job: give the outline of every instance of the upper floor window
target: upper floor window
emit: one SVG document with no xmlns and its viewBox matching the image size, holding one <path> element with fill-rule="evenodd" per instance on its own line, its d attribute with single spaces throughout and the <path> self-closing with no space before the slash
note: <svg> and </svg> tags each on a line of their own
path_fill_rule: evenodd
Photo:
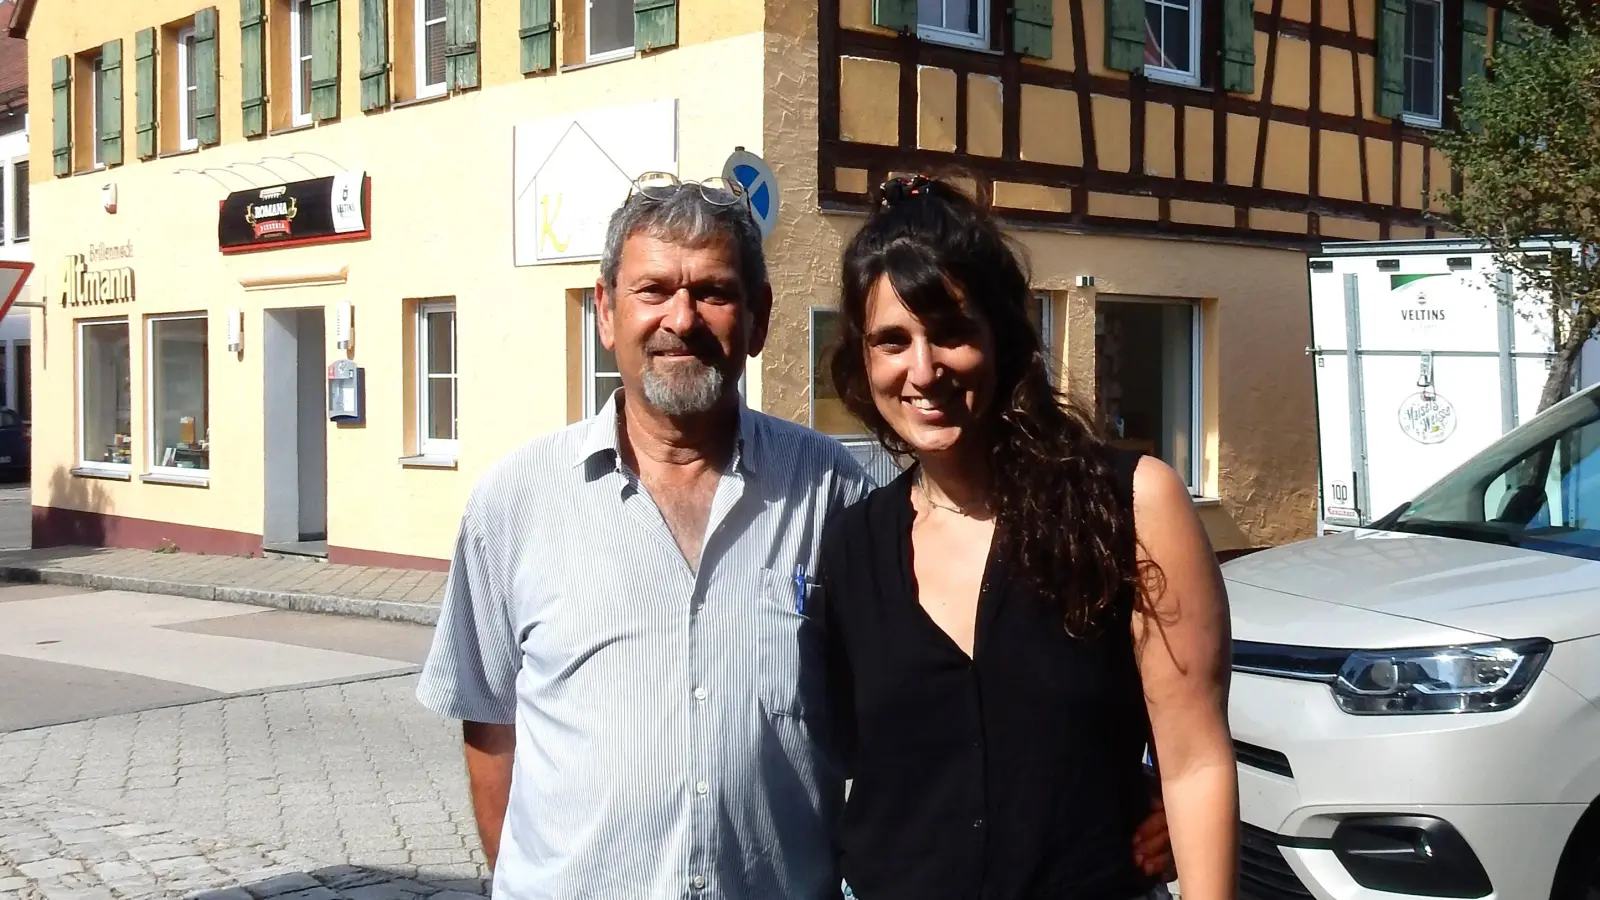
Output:
<svg viewBox="0 0 1600 900">
<path fill-rule="evenodd" d="M 586 57 L 590 61 L 631 57 L 635 49 L 634 17 L 634 0 L 587 0 L 587 19 L 586 23 L 587 47 Z"/>
<path fill-rule="evenodd" d="M 443 94 L 446 89 L 446 0 L 416 0 L 416 96 L 421 97 Z"/>
<path fill-rule="evenodd" d="M 312 124 L 311 100 L 312 88 L 312 17 L 309 0 L 292 0 L 290 7 L 291 12 L 290 31 L 290 67 L 293 103 L 292 124 L 296 126 Z"/>
<path fill-rule="evenodd" d="M 985 49 L 990 46 L 989 34 L 990 0 L 918 0 L 918 36 L 925 40 Z"/>
<path fill-rule="evenodd" d="M 13 165 L 13 198 L 11 216 L 6 232 L 14 243 L 28 240 L 30 235 L 29 222 L 29 163 L 26 159 L 16 161 Z"/>
<path fill-rule="evenodd" d="M 1145 0 L 1146 33 L 1144 62 L 1146 74 L 1155 79 L 1196 86 L 1200 84 L 1201 30 L 1200 0 Z"/>
<path fill-rule="evenodd" d="M 102 143 L 103 129 L 103 96 L 106 74 L 102 69 L 100 52 L 96 52 L 86 56 L 86 65 L 90 89 L 89 106 L 86 117 L 89 124 L 88 133 L 90 146 L 89 158 L 92 168 L 102 168 L 104 164 Z"/>
<path fill-rule="evenodd" d="M 1415 125 L 1438 127 L 1442 125 L 1443 19 L 1440 0 L 1407 0 L 1403 59 L 1404 69 L 1404 120 Z"/>
<path fill-rule="evenodd" d="M 198 147 L 196 124 L 196 104 L 198 87 L 196 76 L 195 47 L 195 33 L 192 25 L 179 31 L 176 37 L 178 86 L 177 95 L 180 150 L 191 150 Z"/>
</svg>

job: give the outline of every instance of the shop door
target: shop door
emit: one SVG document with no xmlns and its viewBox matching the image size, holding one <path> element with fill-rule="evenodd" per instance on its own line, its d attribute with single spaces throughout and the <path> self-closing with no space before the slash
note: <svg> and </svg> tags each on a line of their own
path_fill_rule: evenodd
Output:
<svg viewBox="0 0 1600 900">
<path fill-rule="evenodd" d="M 265 499 L 264 543 L 269 551 L 286 554 L 327 557 L 327 425 L 324 372 L 326 352 L 325 310 L 318 309 L 272 310 L 264 315 L 263 342 L 264 365 Z"/>
</svg>

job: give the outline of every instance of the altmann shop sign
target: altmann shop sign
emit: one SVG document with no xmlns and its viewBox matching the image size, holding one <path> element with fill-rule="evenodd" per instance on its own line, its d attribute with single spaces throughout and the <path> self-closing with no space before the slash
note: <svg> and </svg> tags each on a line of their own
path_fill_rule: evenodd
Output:
<svg viewBox="0 0 1600 900">
<path fill-rule="evenodd" d="M 88 266 L 88 258 L 83 254 L 68 255 L 63 261 L 56 293 L 62 306 L 68 308 L 130 302 L 135 299 L 134 270 L 127 267 L 98 267 L 92 270 Z M 106 254 L 103 248 L 94 248 L 91 255 L 97 259 L 131 257 L 131 243 L 123 254 Z"/>
</svg>

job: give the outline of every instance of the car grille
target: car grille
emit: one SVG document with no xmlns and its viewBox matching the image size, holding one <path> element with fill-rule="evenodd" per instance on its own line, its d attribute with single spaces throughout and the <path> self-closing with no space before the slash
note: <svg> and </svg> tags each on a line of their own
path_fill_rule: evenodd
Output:
<svg viewBox="0 0 1600 900">
<path fill-rule="evenodd" d="M 1240 822 L 1240 900 L 1314 900 L 1314 895 L 1308 891 L 1290 866 L 1277 845 L 1271 833 L 1263 829 Z"/>
<path fill-rule="evenodd" d="M 1234 744 L 1237 761 L 1242 764 L 1286 777 L 1293 778 L 1293 773 L 1288 758 L 1283 753 L 1236 740 Z"/>
</svg>

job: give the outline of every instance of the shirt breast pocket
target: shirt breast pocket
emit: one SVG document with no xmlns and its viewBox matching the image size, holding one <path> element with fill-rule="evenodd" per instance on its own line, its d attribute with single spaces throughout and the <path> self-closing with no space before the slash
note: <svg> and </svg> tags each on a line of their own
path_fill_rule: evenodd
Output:
<svg viewBox="0 0 1600 900">
<path fill-rule="evenodd" d="M 821 710 L 825 677 L 824 632 L 819 612 L 820 587 L 811 581 L 768 568 L 763 568 L 755 626 L 756 664 L 762 704 L 769 714 L 808 718 Z"/>
</svg>

